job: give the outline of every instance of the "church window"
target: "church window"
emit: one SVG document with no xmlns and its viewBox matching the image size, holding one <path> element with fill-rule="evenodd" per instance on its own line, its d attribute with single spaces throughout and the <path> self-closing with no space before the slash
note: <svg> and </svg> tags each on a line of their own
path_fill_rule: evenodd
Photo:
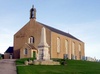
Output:
<svg viewBox="0 0 100 74">
<path fill-rule="evenodd" d="M 79 43 L 79 51 L 81 51 L 81 45 Z"/>
<path fill-rule="evenodd" d="M 60 39 L 61 38 L 57 37 L 57 53 L 60 53 Z"/>
<path fill-rule="evenodd" d="M 78 47 L 79 49 L 79 59 L 81 59 L 81 47 L 80 43 Z"/>
<path fill-rule="evenodd" d="M 34 42 L 34 37 L 32 35 L 28 40 L 29 45 L 30 44 L 33 44 Z"/>
<path fill-rule="evenodd" d="M 65 51 L 67 55 L 68 53 L 68 40 L 65 40 Z"/>
<path fill-rule="evenodd" d="M 71 58 L 74 59 L 78 58 L 75 56 L 75 42 L 72 42 L 72 54 Z"/>
<path fill-rule="evenodd" d="M 75 44 L 76 43 L 72 42 L 72 53 L 74 56 L 75 52 Z"/>
<path fill-rule="evenodd" d="M 26 47 L 24 50 L 24 54 L 27 55 L 28 53 L 28 49 Z"/>
</svg>

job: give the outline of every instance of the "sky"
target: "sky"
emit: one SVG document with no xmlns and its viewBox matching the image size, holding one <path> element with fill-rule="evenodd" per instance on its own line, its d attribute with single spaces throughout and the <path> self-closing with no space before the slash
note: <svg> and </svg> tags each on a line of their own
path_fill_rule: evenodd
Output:
<svg viewBox="0 0 100 74">
<path fill-rule="evenodd" d="M 36 20 L 40 22 L 48 25 L 63 31 L 71 34 L 79 39 L 85 43 L 85 55 L 91 57 L 95 58 L 100 59 L 100 33 L 99 35 L 100 29 L 100 0 L 19 0 L 0 0 L 0 53 L 4 53 L 9 46 L 13 46 L 13 37 L 15 33 L 19 30 L 31 19 L 29 19 L 30 11 L 30 10 L 33 4 L 36 9 Z"/>
</svg>

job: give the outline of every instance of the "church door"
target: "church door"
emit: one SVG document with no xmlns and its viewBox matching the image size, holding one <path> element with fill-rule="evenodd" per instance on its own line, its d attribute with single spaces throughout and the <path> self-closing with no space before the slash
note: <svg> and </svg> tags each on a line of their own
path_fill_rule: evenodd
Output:
<svg viewBox="0 0 100 74">
<path fill-rule="evenodd" d="M 33 58 L 37 59 L 36 58 L 36 51 L 33 51 Z"/>
</svg>

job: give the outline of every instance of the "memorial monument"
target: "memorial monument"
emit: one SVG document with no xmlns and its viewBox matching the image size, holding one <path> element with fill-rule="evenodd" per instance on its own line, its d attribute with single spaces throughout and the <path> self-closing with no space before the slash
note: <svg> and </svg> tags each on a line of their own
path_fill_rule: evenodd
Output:
<svg viewBox="0 0 100 74">
<path fill-rule="evenodd" d="M 41 37 L 40 42 L 38 46 L 38 49 L 37 60 L 34 60 L 34 64 L 37 65 L 41 64 L 42 65 L 60 65 L 60 63 L 58 62 L 56 62 L 52 60 L 50 60 L 50 55 L 49 50 L 50 52 L 49 47 L 51 47 L 47 44 L 46 37 L 46 30 L 44 26 L 41 31 Z"/>
</svg>

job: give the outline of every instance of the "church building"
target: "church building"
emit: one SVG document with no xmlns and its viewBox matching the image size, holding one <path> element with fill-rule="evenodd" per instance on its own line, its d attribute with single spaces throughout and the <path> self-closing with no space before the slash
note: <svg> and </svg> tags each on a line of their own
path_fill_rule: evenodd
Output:
<svg viewBox="0 0 100 74">
<path fill-rule="evenodd" d="M 39 52 L 39 47 L 47 47 L 47 45 L 49 50 L 44 54 L 48 53 L 50 54 L 50 58 L 64 58 L 73 59 L 80 60 L 85 56 L 84 47 L 84 42 L 83 42 L 77 38 L 70 34 L 57 29 L 44 24 L 37 21 L 36 18 L 36 10 L 33 5 L 33 7 L 30 10 L 30 21 L 21 28 L 14 36 L 14 46 L 13 51 L 14 56 L 12 56 L 16 59 L 23 58 L 38 58 L 38 55 L 37 55 Z M 43 56 L 45 55 L 40 54 Z"/>
</svg>

